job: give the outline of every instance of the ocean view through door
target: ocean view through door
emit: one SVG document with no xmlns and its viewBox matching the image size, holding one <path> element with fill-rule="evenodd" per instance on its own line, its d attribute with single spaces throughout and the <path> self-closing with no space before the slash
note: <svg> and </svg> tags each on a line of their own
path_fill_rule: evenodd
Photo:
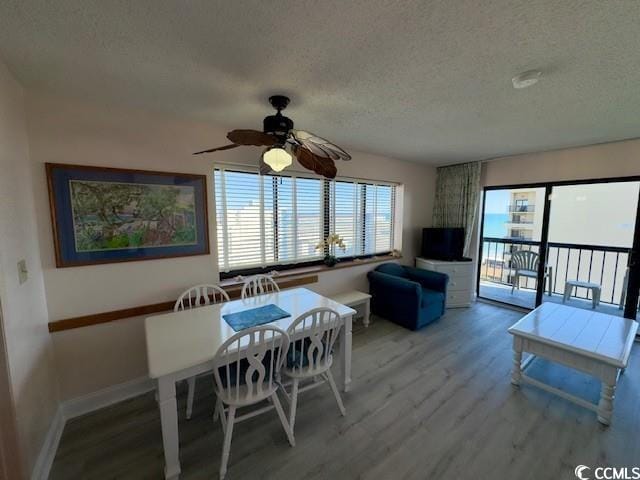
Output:
<svg viewBox="0 0 640 480">
<path fill-rule="evenodd" d="M 631 254 L 636 234 L 640 181 L 634 178 L 617 181 L 569 182 L 542 185 L 509 187 L 487 187 L 484 192 L 478 286 L 479 297 L 532 309 L 542 302 L 555 302 L 621 316 L 630 295 L 629 286 L 635 286 L 636 268 L 632 268 Z"/>
<path fill-rule="evenodd" d="M 534 308 L 536 281 L 535 261 L 540 252 L 545 188 L 487 189 L 484 198 L 484 212 L 482 220 L 482 250 L 481 254 L 479 296 L 527 308 Z M 530 264 L 522 263 L 518 260 L 528 260 Z M 514 268 L 520 266 L 528 266 L 533 268 Z"/>
</svg>

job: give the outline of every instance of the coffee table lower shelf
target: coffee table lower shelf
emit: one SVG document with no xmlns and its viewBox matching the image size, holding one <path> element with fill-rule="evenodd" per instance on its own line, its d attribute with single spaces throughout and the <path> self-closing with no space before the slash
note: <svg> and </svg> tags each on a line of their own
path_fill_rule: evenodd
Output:
<svg viewBox="0 0 640 480">
<path fill-rule="evenodd" d="M 523 382 L 545 391 L 551 393 L 582 407 L 597 413 L 599 422 L 608 426 L 611 422 L 611 418 L 607 419 L 606 416 L 601 416 L 599 412 L 600 403 L 594 403 L 555 387 L 529 376 L 525 372 L 531 364 L 538 356 L 531 354 L 520 364 L 520 380 L 514 380 L 512 375 L 511 382 L 515 387 L 519 387 Z M 616 380 L 621 374 L 625 371 L 621 369 L 618 372 Z"/>
<path fill-rule="evenodd" d="M 514 356 L 511 383 L 518 388 L 523 382 L 559 396 L 580 406 L 596 412 L 598 421 L 604 425 L 610 425 L 613 412 L 613 402 L 618 379 L 623 370 L 595 359 L 522 337 L 514 336 L 513 343 Z M 525 371 L 538 356 L 547 360 L 567 366 L 598 378 L 602 383 L 599 403 L 596 404 L 526 375 Z M 531 353 L 523 362 L 523 352 Z"/>
</svg>

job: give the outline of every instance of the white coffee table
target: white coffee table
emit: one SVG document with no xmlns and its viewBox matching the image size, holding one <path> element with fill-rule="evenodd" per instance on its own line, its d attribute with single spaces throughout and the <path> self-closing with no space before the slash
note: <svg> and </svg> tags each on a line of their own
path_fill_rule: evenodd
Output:
<svg viewBox="0 0 640 480">
<path fill-rule="evenodd" d="M 605 425 L 609 425 L 611 421 L 615 389 L 619 375 L 626 368 L 638 326 L 636 321 L 588 310 L 552 303 L 545 303 L 524 317 L 508 330 L 513 336 L 513 367 L 511 383 L 516 386 L 527 383 L 548 391 L 596 412 L 598 420 Z M 527 367 L 536 355 L 597 377 L 602 383 L 600 399 L 597 405 L 532 378 L 524 373 Z M 523 363 L 522 359 L 523 351 L 531 354 Z"/>
</svg>

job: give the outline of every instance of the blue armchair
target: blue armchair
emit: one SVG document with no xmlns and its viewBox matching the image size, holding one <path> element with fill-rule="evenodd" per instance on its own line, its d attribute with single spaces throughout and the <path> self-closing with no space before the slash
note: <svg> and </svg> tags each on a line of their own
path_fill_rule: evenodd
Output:
<svg viewBox="0 0 640 480">
<path fill-rule="evenodd" d="M 372 296 L 371 305 L 371 312 L 411 330 L 417 330 L 431 323 L 444 315 L 447 284 L 449 280 L 447 274 L 404 266 L 393 263 L 384 263 L 368 273 L 370 292 Z"/>
</svg>

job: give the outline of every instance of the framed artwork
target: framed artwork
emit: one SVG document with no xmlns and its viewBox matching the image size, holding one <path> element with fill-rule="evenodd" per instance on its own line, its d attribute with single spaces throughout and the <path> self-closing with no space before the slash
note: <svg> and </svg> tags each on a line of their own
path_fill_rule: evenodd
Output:
<svg viewBox="0 0 640 480">
<path fill-rule="evenodd" d="M 208 254 L 209 249 L 206 186 L 206 175 L 197 175 L 46 163 L 46 167 L 57 267 L 63 267 Z"/>
</svg>

